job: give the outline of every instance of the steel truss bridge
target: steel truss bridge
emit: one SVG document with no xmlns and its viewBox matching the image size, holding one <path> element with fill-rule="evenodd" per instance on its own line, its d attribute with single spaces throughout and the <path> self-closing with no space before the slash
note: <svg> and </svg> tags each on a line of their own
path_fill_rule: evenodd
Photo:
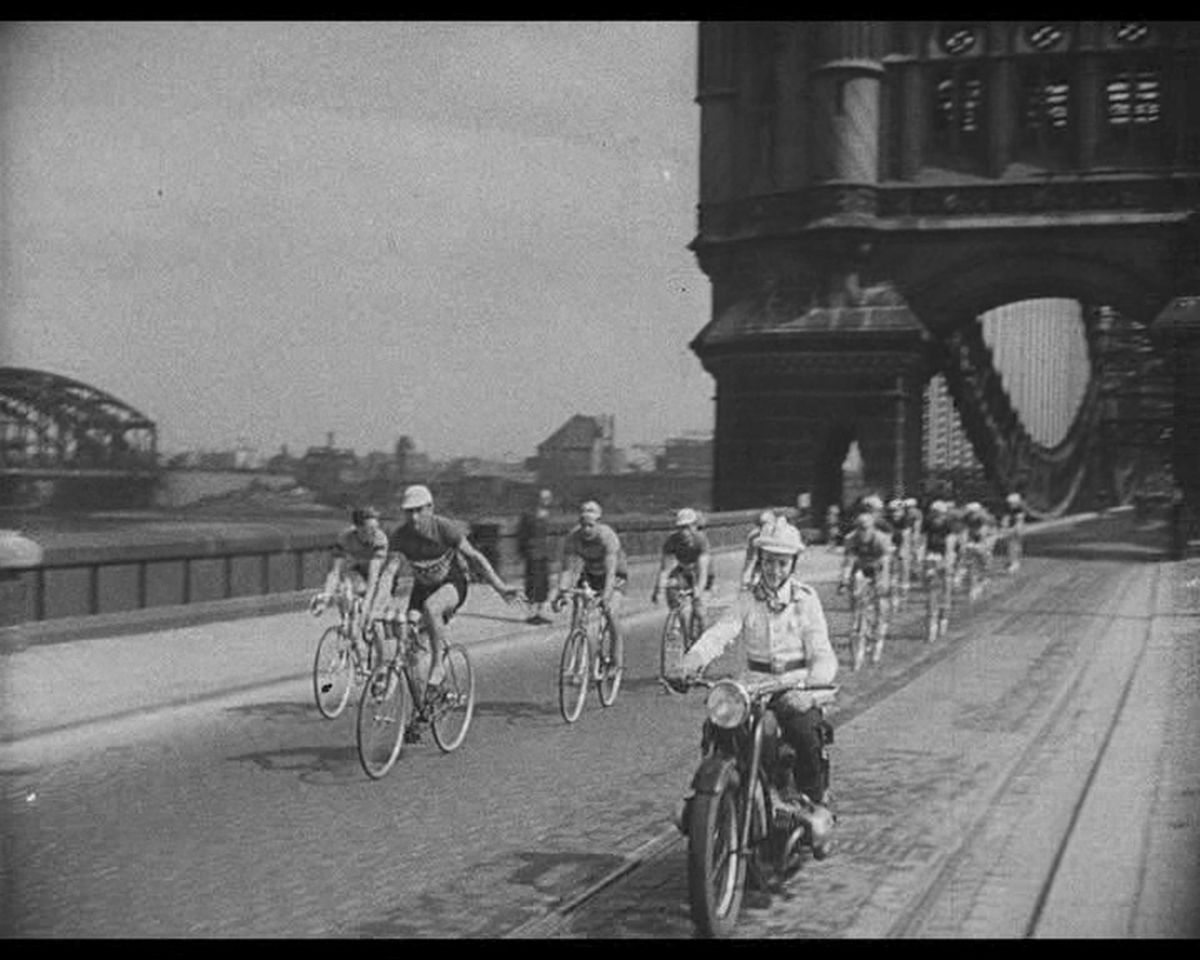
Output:
<svg viewBox="0 0 1200 960">
<path fill-rule="evenodd" d="M 4 366 L 0 370 L 0 477 L 36 479 L 91 477 L 154 476 L 158 471 L 156 424 L 134 408 L 110 394 L 79 381 L 45 371 Z"/>
</svg>

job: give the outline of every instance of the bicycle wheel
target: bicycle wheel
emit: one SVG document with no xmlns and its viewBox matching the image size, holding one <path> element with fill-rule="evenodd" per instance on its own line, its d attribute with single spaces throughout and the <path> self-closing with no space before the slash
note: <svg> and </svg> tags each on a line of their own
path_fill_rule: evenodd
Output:
<svg viewBox="0 0 1200 960">
<path fill-rule="evenodd" d="M 564 644 L 561 658 L 559 680 L 559 694 L 560 710 L 565 721 L 569 723 L 575 722 L 581 715 L 586 697 L 590 673 L 586 634 L 580 629 L 572 629 Z"/>
<path fill-rule="evenodd" d="M 448 647 L 444 663 L 445 669 L 445 678 L 432 708 L 431 728 L 434 739 L 440 749 L 447 753 L 453 751 L 462 743 L 472 720 L 475 701 L 475 691 L 473 671 L 466 648 L 460 644 L 453 644 Z"/>
<path fill-rule="evenodd" d="M 615 702 L 620 686 L 623 669 L 623 663 L 617 661 L 615 654 L 615 639 L 606 618 L 601 623 L 597 645 L 598 656 L 600 663 L 599 675 L 596 682 L 600 701 L 603 707 L 609 707 Z"/>
<path fill-rule="evenodd" d="M 679 660 L 683 653 L 684 643 L 680 614 L 678 608 L 672 608 L 668 613 L 660 642 L 660 666 L 659 675 L 663 677 L 670 676 L 678 673 Z"/>
<path fill-rule="evenodd" d="M 334 719 L 342 713 L 350 696 L 354 675 L 354 660 L 350 638 L 339 626 L 330 626 L 323 634 L 318 644 L 313 667 L 313 687 L 316 704 L 321 714 L 328 719 Z"/>
<path fill-rule="evenodd" d="M 386 775 L 396 761 L 402 749 L 408 711 L 406 682 L 401 673 L 389 663 L 374 669 L 364 688 L 360 699 L 357 726 L 357 739 L 359 758 L 365 772 L 374 780 Z"/>
<path fill-rule="evenodd" d="M 866 652 L 866 639 L 868 627 L 867 605 L 864 588 L 858 588 L 852 601 L 853 607 L 851 643 L 853 662 L 853 670 L 858 671 L 864 663 Z"/>
<path fill-rule="evenodd" d="M 704 624 L 699 616 L 693 608 L 688 621 L 685 651 L 690 650 L 695 644 L 703 633 Z"/>
</svg>

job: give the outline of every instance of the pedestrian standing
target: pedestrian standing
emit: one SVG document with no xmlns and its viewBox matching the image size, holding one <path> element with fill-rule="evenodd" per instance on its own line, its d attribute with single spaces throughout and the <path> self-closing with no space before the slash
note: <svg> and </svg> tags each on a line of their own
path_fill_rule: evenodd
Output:
<svg viewBox="0 0 1200 960">
<path fill-rule="evenodd" d="M 549 519 L 553 497 L 550 490 L 544 488 L 539 491 L 536 504 L 521 515 L 518 530 L 518 547 L 525 564 L 525 594 L 534 609 L 527 623 L 540 625 L 549 624 L 552 620 L 546 616 L 550 574 L 549 567 L 554 546 L 551 542 Z"/>
</svg>

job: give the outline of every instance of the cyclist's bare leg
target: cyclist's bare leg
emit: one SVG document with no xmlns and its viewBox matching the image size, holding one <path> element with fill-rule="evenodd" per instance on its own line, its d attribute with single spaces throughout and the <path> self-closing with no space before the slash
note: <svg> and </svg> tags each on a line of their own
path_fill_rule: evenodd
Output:
<svg viewBox="0 0 1200 960">
<path fill-rule="evenodd" d="M 606 609 L 605 613 L 613 638 L 613 655 L 617 663 L 623 664 L 623 651 L 624 639 L 619 626 L 622 603 L 622 593 L 617 590 L 612 593 L 612 598 Z"/>
<path fill-rule="evenodd" d="M 427 676 L 427 683 L 434 685 L 440 684 L 444 677 L 443 658 L 446 641 L 446 633 L 445 614 L 456 607 L 459 601 L 458 588 L 447 582 L 426 599 L 423 609 L 424 619 L 430 642 L 430 666 L 427 673 L 423 668 L 422 674 Z"/>
<path fill-rule="evenodd" d="M 704 595 L 698 591 L 694 596 L 692 605 L 693 609 L 693 616 L 695 619 L 692 635 L 698 636 L 703 632 L 706 627 L 706 605 Z"/>
<path fill-rule="evenodd" d="M 885 615 L 888 605 L 884 601 L 886 590 L 880 589 L 878 583 L 874 596 L 874 601 L 876 632 L 872 654 L 872 662 L 879 662 L 888 627 L 888 622 Z"/>
</svg>

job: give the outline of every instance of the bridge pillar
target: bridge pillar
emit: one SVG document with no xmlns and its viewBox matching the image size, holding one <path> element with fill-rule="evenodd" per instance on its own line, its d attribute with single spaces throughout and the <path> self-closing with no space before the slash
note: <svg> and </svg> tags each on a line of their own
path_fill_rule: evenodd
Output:
<svg viewBox="0 0 1200 960">
<path fill-rule="evenodd" d="M 743 304 L 732 307 L 692 345 L 717 384 L 713 503 L 716 510 L 745 509 L 794 503 L 799 492 L 810 493 L 815 517 L 843 499 L 841 468 L 852 442 L 858 441 L 867 488 L 886 496 L 915 494 L 921 478 L 922 415 L 923 389 L 929 373 L 925 332 L 903 305 L 815 307 L 790 322 L 765 328 L 765 321 L 752 319 L 752 309 Z M 741 334 L 750 327 L 763 331 L 758 337 Z"/>
</svg>

